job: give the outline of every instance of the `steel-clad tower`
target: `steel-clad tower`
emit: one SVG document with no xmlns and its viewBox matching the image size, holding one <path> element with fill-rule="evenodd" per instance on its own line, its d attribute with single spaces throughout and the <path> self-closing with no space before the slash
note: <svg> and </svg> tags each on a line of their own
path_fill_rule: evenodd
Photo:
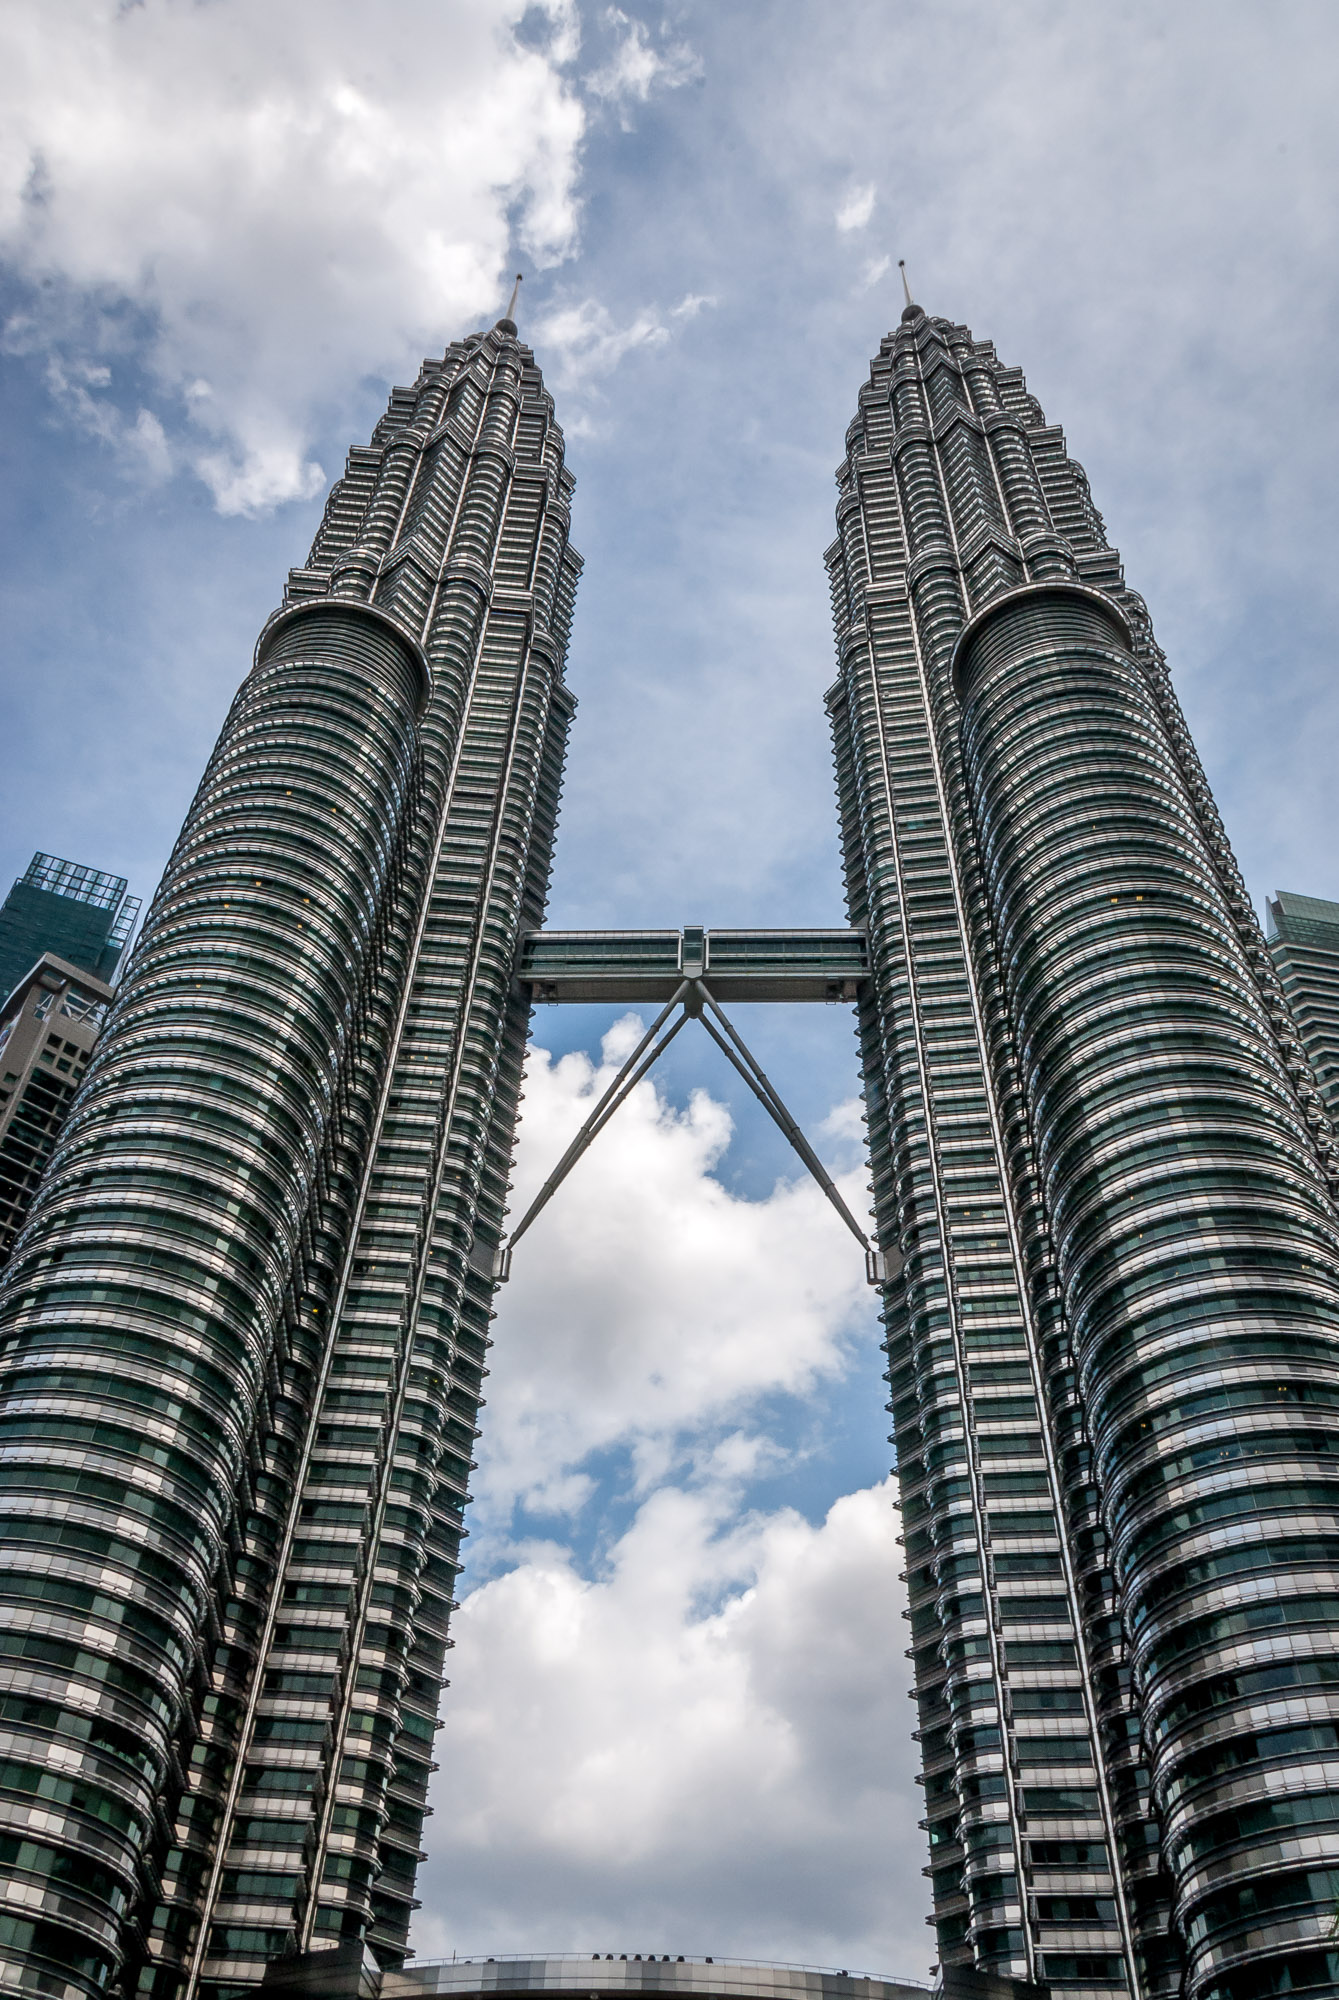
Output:
<svg viewBox="0 0 1339 2000">
<path fill-rule="evenodd" d="M 831 692 L 851 921 L 868 929 L 872 967 L 859 1023 L 880 1240 L 906 1253 L 885 1309 L 934 1895 L 942 1959 L 1045 1978 L 1057 1992 L 1176 1991 L 1204 2000 L 1339 1987 L 1332 1923 L 1339 1880 L 1339 1268 L 1334 1136 L 1148 624 L 1060 433 L 989 344 L 911 304 L 872 365 L 839 474 L 838 539 L 829 556 L 841 673 Z"/>
<path fill-rule="evenodd" d="M 0 1308 L 0 1735 L 0 1990 L 54 1995 L 242 1993 L 280 1950 L 365 1937 L 387 1963 L 404 1956 L 503 1218 L 528 1008 L 511 978 L 516 941 L 544 906 L 570 697 L 562 673 L 579 560 L 568 546 L 570 480 L 549 396 L 507 318 L 397 388 L 368 448 L 352 451 L 305 568 L 294 572 L 221 733 L 81 1090 L 13 1255 Z"/>
<path fill-rule="evenodd" d="M 700 1021 L 825 1186 L 883 1292 L 940 1959 L 959 1992 L 979 1974 L 1046 1982 L 1063 2000 L 1250 2000 L 1339 1987 L 1339 1150 L 1272 956 L 1258 928 L 1149 626 L 1060 435 L 989 345 L 911 305 L 877 357 L 848 438 L 830 566 L 841 671 L 831 694 L 851 926 L 841 931 L 541 931 L 570 699 L 562 675 L 579 562 L 567 545 L 570 486 L 550 400 L 510 317 L 425 365 L 334 488 L 310 559 L 263 632 L 11 1259 L 0 1307 L 0 1991 L 68 1999 L 242 2000 L 277 1956 L 292 1993 L 404 1956 L 494 1286 L 509 1264 L 503 1217 L 531 999 L 663 1007 L 512 1235 L 513 1242 L 685 1021 Z M 878 1241 L 868 1240 L 722 1008 L 738 1000 L 857 1003 Z"/>
</svg>

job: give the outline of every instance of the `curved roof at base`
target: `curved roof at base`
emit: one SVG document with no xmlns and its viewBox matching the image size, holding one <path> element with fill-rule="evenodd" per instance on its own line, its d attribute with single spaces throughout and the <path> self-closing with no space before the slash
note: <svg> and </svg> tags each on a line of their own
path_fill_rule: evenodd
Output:
<svg viewBox="0 0 1339 2000">
<path fill-rule="evenodd" d="M 471 1958 L 413 1964 L 385 1975 L 382 2000 L 407 2000 L 420 1995 L 460 1996 L 547 1993 L 613 2000 L 615 1996 L 657 1994 L 695 2000 L 921 2000 L 930 1989 L 923 1982 L 878 1977 L 846 1970 L 686 1955 L 622 1953 L 559 1953 Z"/>
</svg>

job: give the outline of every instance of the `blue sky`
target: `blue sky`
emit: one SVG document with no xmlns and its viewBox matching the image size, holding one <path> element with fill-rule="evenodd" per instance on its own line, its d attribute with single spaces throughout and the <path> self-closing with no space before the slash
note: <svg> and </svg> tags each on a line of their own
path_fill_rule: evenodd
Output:
<svg viewBox="0 0 1339 2000">
<path fill-rule="evenodd" d="M 500 311 L 513 269 L 526 272 L 521 314 L 567 425 L 584 575 L 569 672 L 579 696 L 550 913 L 555 924 L 828 923 L 841 913 L 823 692 L 833 668 L 821 554 L 832 533 L 832 475 L 869 356 L 899 311 L 898 256 L 923 303 L 993 339 L 1063 426 L 1160 633 L 1250 887 L 1339 896 L 1331 804 L 1334 764 L 1335 96 L 1339 24 L 1329 4 L 1046 0 L 720 0 L 678 6 L 383 0 L 374 21 L 352 0 L 11 0 L 0 35 L 0 619 L 1 877 L 41 848 L 124 872 L 150 893 L 257 631 L 310 539 L 327 483 L 421 356 Z M 688 1036 L 532 1235 L 499 1319 L 468 1576 L 422 1893 L 420 1948 L 710 1949 L 923 1975 L 929 1959 L 874 1323 L 842 1234 L 700 1038 Z M 860 1196 L 850 1021 L 838 1010 L 773 1009 L 743 1024 L 788 1099 Z M 519 1176 L 541 1176 L 596 1085 L 607 1016 L 539 1014 Z"/>
</svg>

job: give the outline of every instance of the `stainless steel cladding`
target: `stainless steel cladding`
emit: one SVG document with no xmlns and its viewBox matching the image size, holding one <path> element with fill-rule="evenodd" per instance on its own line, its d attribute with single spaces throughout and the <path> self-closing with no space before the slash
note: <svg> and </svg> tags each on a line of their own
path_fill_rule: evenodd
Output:
<svg viewBox="0 0 1339 2000">
<path fill-rule="evenodd" d="M 838 540 L 829 554 L 841 674 L 831 693 L 851 920 L 869 927 L 874 980 L 860 1023 L 878 1232 L 907 1259 L 885 1302 L 935 1910 L 942 1962 L 1041 1978 L 1065 1995 L 1137 1991 L 1229 2000 L 1339 1983 L 1330 1925 L 1339 1883 L 1339 1805 L 1330 1783 L 1339 1669 L 1339 1488 L 1326 1471 L 1336 1447 L 1339 1288 L 1333 1134 L 1150 629 L 1061 435 L 987 342 L 911 306 L 874 361 L 839 474 Z"/>
<path fill-rule="evenodd" d="M 1308 1120 L 1318 1103 L 1305 1069 L 1288 1065 L 1153 692 L 1120 614 L 1097 595 L 1043 587 L 1007 598 L 977 618 L 958 648 L 963 738 L 979 846 L 1094 1461 L 1120 1593 L 1192 1994 L 1236 1996 L 1244 1968 L 1330 1926 L 1339 1861 L 1339 1808 L 1325 1750 L 1339 1747 L 1339 1666 L 1335 1638 L 1339 1519 L 1339 1233 Z"/>
<path fill-rule="evenodd" d="M 332 493 L 308 566 L 295 573 L 222 732 L 0 1294 L 0 1409 L 3 1896 L 0 1986 L 76 1999 L 117 1985 L 159 1995 L 237 1993 L 280 1951 L 364 1936 L 386 1964 L 404 1956 L 488 1334 L 493 1246 L 502 1230 L 527 1015 L 510 979 L 519 931 L 542 916 L 571 698 L 561 676 L 579 561 L 566 545 L 570 489 L 559 430 L 530 352 L 505 328 L 454 346 L 403 391 Z"/>
</svg>

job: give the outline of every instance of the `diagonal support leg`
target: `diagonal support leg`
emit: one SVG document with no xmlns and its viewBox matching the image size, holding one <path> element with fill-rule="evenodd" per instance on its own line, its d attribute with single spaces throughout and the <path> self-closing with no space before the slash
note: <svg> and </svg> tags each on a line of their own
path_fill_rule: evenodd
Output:
<svg viewBox="0 0 1339 2000">
<path fill-rule="evenodd" d="M 702 1026 L 739 1073 L 783 1133 L 865 1252 L 867 1275 L 871 1284 L 886 1282 L 891 1273 L 887 1270 L 885 1256 L 868 1238 L 759 1063 L 702 981 L 695 981 L 695 993 L 702 1010 Z"/>
<path fill-rule="evenodd" d="M 610 1118 L 667 1047 L 690 1017 L 684 1011 L 665 1034 L 661 1032 L 673 1011 L 691 994 L 691 983 L 685 980 L 623 1065 L 570 1144 L 552 1174 L 546 1179 L 505 1246 L 500 1249 L 494 1276 L 504 1281 L 509 1275 L 512 1250 Z"/>
<path fill-rule="evenodd" d="M 512 1251 L 595 1138 L 690 1018 L 697 1018 L 776 1123 L 865 1252 L 867 1282 L 878 1287 L 891 1281 L 901 1268 L 901 1260 L 870 1241 L 760 1065 L 711 994 L 703 979 L 686 979 L 634 1049 L 536 1195 L 507 1242 L 497 1250 L 491 1275 L 501 1283 L 510 1276 Z M 665 1028 L 676 1008 L 681 1008 L 678 1019 Z"/>
</svg>

